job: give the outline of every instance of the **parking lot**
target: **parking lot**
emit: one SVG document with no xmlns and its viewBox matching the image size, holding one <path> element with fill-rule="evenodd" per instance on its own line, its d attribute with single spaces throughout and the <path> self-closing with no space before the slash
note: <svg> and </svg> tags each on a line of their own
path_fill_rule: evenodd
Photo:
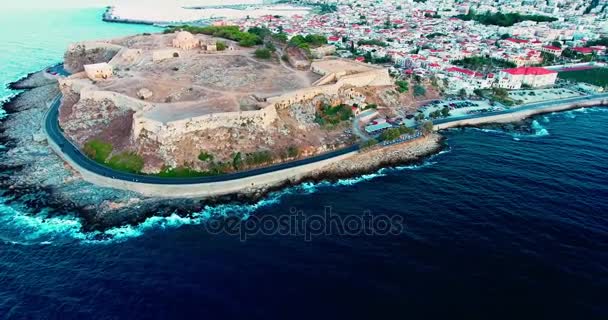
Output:
<svg viewBox="0 0 608 320">
<path fill-rule="evenodd" d="M 479 112 L 498 111 L 503 110 L 503 107 L 498 105 L 493 106 L 486 100 L 436 100 L 418 109 L 418 113 L 422 112 L 427 120 L 430 119 L 430 115 L 434 112 L 443 110 L 446 107 L 450 109 L 450 117 L 463 116 L 463 115 L 481 113 Z M 403 123 L 410 127 L 415 126 L 416 120 L 411 116 L 408 120 L 407 116 Z"/>
<path fill-rule="evenodd" d="M 552 89 L 546 89 L 524 90 L 510 91 L 508 94 L 509 98 L 515 101 L 519 104 L 524 104 L 538 102 L 542 101 L 563 99 L 567 98 L 583 96 L 584 94 L 579 92 L 564 88 L 554 88 Z"/>
</svg>

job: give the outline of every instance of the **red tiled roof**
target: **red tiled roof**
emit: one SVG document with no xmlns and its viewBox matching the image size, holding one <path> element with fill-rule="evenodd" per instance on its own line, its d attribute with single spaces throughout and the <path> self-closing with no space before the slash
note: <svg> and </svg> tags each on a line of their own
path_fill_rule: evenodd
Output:
<svg viewBox="0 0 608 320">
<path fill-rule="evenodd" d="M 574 51 L 585 54 L 588 54 L 593 52 L 593 49 L 589 48 L 581 47 L 576 47 L 572 49 Z"/>
<path fill-rule="evenodd" d="M 513 38 L 507 38 L 506 40 L 511 42 L 518 43 L 528 43 L 528 40 Z"/>
<path fill-rule="evenodd" d="M 558 51 L 562 49 L 561 48 L 554 46 L 544 46 L 542 47 L 550 50 L 554 50 Z"/>
<path fill-rule="evenodd" d="M 546 75 L 556 73 L 558 72 L 540 67 L 517 67 L 519 68 L 515 68 L 505 69 L 501 71 L 508 73 L 512 75 Z"/>
<path fill-rule="evenodd" d="M 448 72 L 455 72 L 465 74 L 471 76 L 477 76 L 481 74 L 477 73 L 474 73 L 476 72 L 467 69 L 456 67 L 451 67 L 445 70 Z"/>
</svg>

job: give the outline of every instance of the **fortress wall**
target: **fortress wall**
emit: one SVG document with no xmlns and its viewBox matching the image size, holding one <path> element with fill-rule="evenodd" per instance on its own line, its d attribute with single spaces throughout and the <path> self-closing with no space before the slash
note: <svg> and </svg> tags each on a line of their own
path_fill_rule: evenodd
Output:
<svg viewBox="0 0 608 320">
<path fill-rule="evenodd" d="M 122 64 L 128 64 L 132 63 L 141 58 L 143 54 L 143 49 L 132 49 L 124 47 L 107 63 L 113 66 L 118 66 Z"/>
<path fill-rule="evenodd" d="M 152 104 L 121 94 L 115 92 L 105 91 L 100 91 L 84 89 L 80 91 L 81 99 L 89 99 L 97 101 L 109 100 L 113 102 L 119 109 L 124 110 L 131 110 L 136 112 L 149 110 L 154 107 Z"/>
<path fill-rule="evenodd" d="M 277 116 L 276 109 L 272 104 L 260 110 L 216 113 L 165 123 L 147 118 L 141 113 L 134 114 L 133 129 L 133 137 L 137 138 L 143 130 L 147 131 L 151 138 L 161 142 L 165 142 L 180 137 L 185 134 L 203 130 L 215 129 L 223 127 L 235 128 L 236 127 L 247 127 L 254 126 L 262 128 L 270 126 L 276 120 Z"/>
<path fill-rule="evenodd" d="M 392 83 L 388 70 L 384 69 L 378 70 L 373 70 L 361 73 L 344 76 L 338 79 L 337 84 L 339 88 L 345 85 L 349 85 L 358 87 L 369 86 L 383 86 L 392 85 Z"/>
<path fill-rule="evenodd" d="M 334 84 L 318 85 L 318 86 L 302 89 L 291 92 L 275 97 L 268 98 L 268 102 L 276 108 L 281 109 L 287 108 L 291 105 L 299 102 L 313 99 L 315 96 L 323 94 L 326 95 L 336 95 L 340 89 L 345 86 L 363 87 L 364 86 L 383 86 L 392 85 L 392 81 L 387 69 L 380 69 L 378 70 L 371 70 L 359 74 L 345 75 L 341 73 L 337 74 L 330 74 L 325 75 L 338 81 Z M 319 80 L 323 80 L 326 78 L 322 78 Z"/>
<path fill-rule="evenodd" d="M 320 86 L 302 89 L 287 93 L 277 97 L 272 97 L 267 100 L 271 105 L 278 109 L 283 109 L 288 107 L 293 104 L 303 101 L 310 100 L 319 95 L 324 94 L 328 95 L 337 94 L 339 87 L 335 84 L 330 85 Z"/>
</svg>

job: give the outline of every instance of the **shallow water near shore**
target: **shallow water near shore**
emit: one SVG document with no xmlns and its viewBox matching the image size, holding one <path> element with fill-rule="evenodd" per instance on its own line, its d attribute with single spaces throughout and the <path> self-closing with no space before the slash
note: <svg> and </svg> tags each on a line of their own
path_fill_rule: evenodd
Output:
<svg viewBox="0 0 608 320">
<path fill-rule="evenodd" d="M 24 209 L 0 197 L 0 315 L 9 319 L 34 318 L 109 318 L 118 319 L 183 317 L 193 315 L 210 318 L 232 318 L 246 314 L 252 318 L 373 318 L 399 314 L 415 318 L 448 317 L 491 318 L 607 318 L 608 312 L 604 297 L 608 287 L 608 153 L 607 136 L 608 109 L 592 108 L 538 116 L 527 133 L 482 129 L 456 129 L 445 132 L 449 149 L 419 165 L 383 169 L 375 173 L 332 182 L 307 183 L 273 193 L 255 204 L 211 206 L 189 215 L 151 218 L 138 225 L 115 228 L 103 234 L 81 232 L 81 223 L 68 212 L 52 217 L 26 215 Z M 23 15 L 0 20 L 1 30 L 12 30 L 16 22 L 29 26 L 36 21 L 43 24 L 22 37 L 12 35 L 0 37 L 0 82 L 6 83 L 60 61 L 64 48 L 70 41 L 148 31 L 148 27 L 101 23 L 98 18 L 103 10 L 41 11 L 37 17 Z M 217 215 L 244 219 L 284 216 L 296 210 L 306 215 L 321 215 L 329 209 L 339 217 L 358 216 L 368 212 L 375 216 L 401 216 L 404 228 L 398 235 L 359 235 L 319 234 L 306 241 L 302 235 L 250 234 L 244 242 L 241 235 L 217 234 L 209 228 L 208 218 Z M 0 88 L 2 98 L 14 93 Z"/>
</svg>

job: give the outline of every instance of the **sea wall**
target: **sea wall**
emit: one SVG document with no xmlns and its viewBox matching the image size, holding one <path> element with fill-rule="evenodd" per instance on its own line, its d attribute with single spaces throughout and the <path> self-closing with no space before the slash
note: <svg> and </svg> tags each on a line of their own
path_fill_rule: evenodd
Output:
<svg viewBox="0 0 608 320">
<path fill-rule="evenodd" d="M 608 97 L 600 97 L 598 98 L 573 102 L 566 102 L 542 107 L 527 109 L 523 109 L 520 111 L 516 111 L 509 113 L 468 119 L 456 120 L 444 123 L 434 125 L 434 130 L 441 130 L 455 127 L 472 126 L 491 123 L 503 123 L 516 122 L 535 115 L 561 111 L 585 107 L 608 105 Z"/>
<path fill-rule="evenodd" d="M 83 168 L 62 152 L 60 147 L 56 145 L 52 139 L 49 139 L 49 146 L 69 164 L 73 168 L 78 171 L 84 180 L 99 186 L 117 189 L 127 191 L 133 191 L 148 197 L 163 198 L 197 198 L 216 197 L 238 193 L 246 195 L 253 195 L 258 193 L 262 190 L 267 190 L 291 182 L 295 183 L 306 177 L 312 172 L 334 163 L 341 161 L 357 154 L 357 151 L 350 152 L 336 157 L 300 166 L 244 178 L 226 181 L 195 184 L 172 185 L 168 184 L 151 184 L 120 180 L 114 179 L 94 173 Z"/>
</svg>

